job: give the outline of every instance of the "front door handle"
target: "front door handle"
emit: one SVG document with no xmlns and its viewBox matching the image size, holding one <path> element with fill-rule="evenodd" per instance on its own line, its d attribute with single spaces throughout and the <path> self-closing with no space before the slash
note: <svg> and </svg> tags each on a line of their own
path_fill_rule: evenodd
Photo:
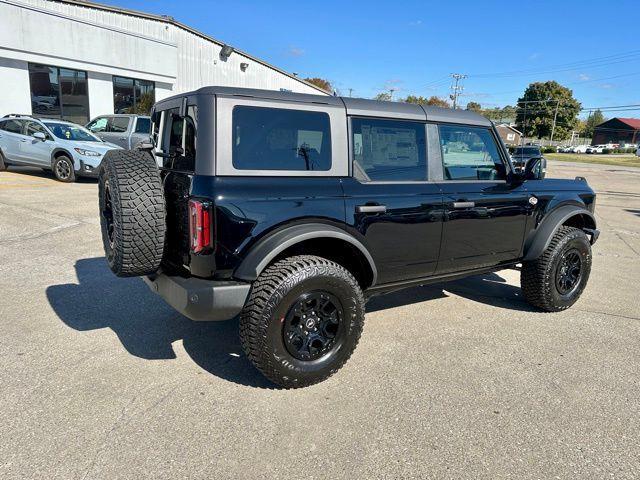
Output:
<svg viewBox="0 0 640 480">
<path fill-rule="evenodd" d="M 453 202 L 453 207 L 457 209 L 475 208 L 475 202 L 467 201 L 455 201 L 457 202 Z"/>
<path fill-rule="evenodd" d="M 357 206 L 356 207 L 356 212 L 359 213 L 385 213 L 387 209 L 385 205 L 359 205 Z"/>
</svg>

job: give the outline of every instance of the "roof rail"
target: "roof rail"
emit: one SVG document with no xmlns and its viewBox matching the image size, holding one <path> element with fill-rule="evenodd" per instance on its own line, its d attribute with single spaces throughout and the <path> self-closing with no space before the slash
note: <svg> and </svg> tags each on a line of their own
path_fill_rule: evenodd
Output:
<svg viewBox="0 0 640 480">
<path fill-rule="evenodd" d="M 2 118 L 6 118 L 23 117 L 33 118 L 36 119 L 37 117 L 32 116 L 34 115 L 24 114 L 11 113 L 3 116 Z"/>
</svg>

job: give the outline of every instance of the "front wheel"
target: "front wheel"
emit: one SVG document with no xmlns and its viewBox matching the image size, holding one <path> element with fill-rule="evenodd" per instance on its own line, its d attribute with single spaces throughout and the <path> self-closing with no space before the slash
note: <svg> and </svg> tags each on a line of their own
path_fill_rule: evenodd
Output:
<svg viewBox="0 0 640 480">
<path fill-rule="evenodd" d="M 356 347 L 363 329 L 365 310 L 362 290 L 353 275 L 339 264 L 320 257 L 304 255 L 282 260 L 268 267 L 254 283 L 249 298 L 240 316 L 240 337 L 243 348 L 249 359 L 265 376 L 275 383 L 286 388 L 296 388 L 311 385 L 325 380 L 344 365 Z"/>
<path fill-rule="evenodd" d="M 53 172 L 56 179 L 62 182 L 69 183 L 74 182 L 76 178 L 74 168 L 74 164 L 72 160 L 68 157 L 64 155 L 61 155 L 54 160 L 52 167 Z"/>
<path fill-rule="evenodd" d="M 523 263 L 521 274 L 521 285 L 525 299 L 532 305 L 549 312 L 565 310 L 574 304 L 579 298 L 586 286 L 590 274 L 592 258 L 590 243 L 587 236 L 582 230 L 572 227 L 562 226 L 554 235 L 548 247 L 538 259 Z"/>
</svg>

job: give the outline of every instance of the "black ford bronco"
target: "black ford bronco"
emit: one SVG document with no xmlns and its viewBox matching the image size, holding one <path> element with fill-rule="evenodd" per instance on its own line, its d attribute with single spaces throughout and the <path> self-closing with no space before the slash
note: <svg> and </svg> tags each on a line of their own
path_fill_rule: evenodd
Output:
<svg viewBox="0 0 640 480">
<path fill-rule="evenodd" d="M 582 177 L 574 180 L 540 179 L 537 159 L 530 160 L 522 171 L 516 171 L 490 120 L 471 112 L 369 100 L 220 87 L 209 87 L 157 102 L 152 113 L 152 154 L 120 150 L 109 151 L 100 168 L 99 199 L 103 242 L 109 266 L 117 276 L 143 276 L 147 284 L 177 310 L 193 320 L 224 320 L 239 315 L 241 343 L 250 361 L 273 382 L 285 387 L 303 387 L 326 379 L 348 360 L 359 340 L 363 327 L 366 298 L 376 294 L 520 265 L 523 296 L 542 311 L 558 311 L 571 307 L 585 288 L 591 269 L 591 245 L 599 238 L 594 216 L 595 194 Z"/>
</svg>

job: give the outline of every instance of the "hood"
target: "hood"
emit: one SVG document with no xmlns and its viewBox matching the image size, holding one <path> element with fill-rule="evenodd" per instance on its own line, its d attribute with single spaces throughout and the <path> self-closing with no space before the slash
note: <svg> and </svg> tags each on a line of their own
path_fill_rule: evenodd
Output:
<svg viewBox="0 0 640 480">
<path fill-rule="evenodd" d="M 122 148 L 112 143 L 104 142 L 77 141 L 73 142 L 75 148 L 80 148 L 95 151 L 103 154 L 110 150 L 116 149 L 120 149 Z"/>
</svg>

